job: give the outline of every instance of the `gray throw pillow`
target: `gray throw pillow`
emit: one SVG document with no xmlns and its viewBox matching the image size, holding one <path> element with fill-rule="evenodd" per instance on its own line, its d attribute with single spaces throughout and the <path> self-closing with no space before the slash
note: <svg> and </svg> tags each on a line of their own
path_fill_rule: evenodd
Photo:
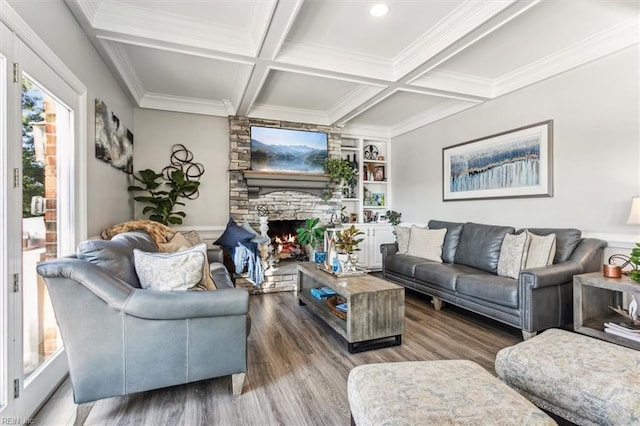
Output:
<svg viewBox="0 0 640 426">
<path fill-rule="evenodd" d="M 246 219 L 244 219 L 242 227 L 245 230 L 253 234 L 255 236 L 250 241 L 259 244 L 266 244 L 270 242 L 270 238 L 266 237 L 264 237 L 254 230 Z"/>
</svg>

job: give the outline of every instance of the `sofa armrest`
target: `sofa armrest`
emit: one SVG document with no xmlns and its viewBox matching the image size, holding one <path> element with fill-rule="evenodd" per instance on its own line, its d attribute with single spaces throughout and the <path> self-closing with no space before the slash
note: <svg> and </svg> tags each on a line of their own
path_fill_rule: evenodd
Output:
<svg viewBox="0 0 640 426">
<path fill-rule="evenodd" d="M 212 291 L 159 291 L 136 289 L 125 304 L 122 310 L 126 314 L 145 319 L 156 320 L 170 320 L 209 317 L 217 317 L 235 315 L 246 315 L 249 310 L 249 293 L 243 289 L 232 288 Z"/>
<path fill-rule="evenodd" d="M 569 261 L 549 266 L 520 271 L 519 282 L 521 287 L 534 289 L 559 285 L 572 282 L 573 276 L 574 275 L 583 273 L 583 264 L 573 261 Z"/>
<path fill-rule="evenodd" d="M 398 252 L 398 244 L 396 243 L 386 243 L 380 245 L 380 251 L 383 257 L 383 258 L 387 256 L 392 255 Z"/>
<path fill-rule="evenodd" d="M 111 307 L 120 311 L 135 289 L 127 283 L 108 273 L 98 266 L 92 263 L 73 257 L 64 257 L 41 263 L 37 265 L 37 271 L 45 280 L 59 278 L 67 279 L 76 282 L 86 288 Z"/>
<path fill-rule="evenodd" d="M 212 263 L 216 262 L 219 263 L 224 263 L 224 256 L 223 249 L 220 247 L 216 246 L 212 246 L 207 249 L 207 253 L 208 263 Z"/>
</svg>

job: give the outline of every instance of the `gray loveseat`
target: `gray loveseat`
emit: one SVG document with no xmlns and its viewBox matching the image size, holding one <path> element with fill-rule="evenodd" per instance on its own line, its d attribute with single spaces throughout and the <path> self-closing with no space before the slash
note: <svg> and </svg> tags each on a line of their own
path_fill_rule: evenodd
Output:
<svg viewBox="0 0 640 426">
<path fill-rule="evenodd" d="M 240 395 L 247 369 L 246 356 L 248 326 L 249 297 L 247 292 L 234 286 L 225 267 L 219 262 L 210 262 L 210 271 L 218 289 L 214 291 L 158 291 L 141 289 L 135 270 L 133 256 L 133 248 L 149 252 L 157 251 L 157 247 L 148 233 L 136 231 L 119 234 L 109 241 L 91 240 L 80 244 L 77 254 L 41 263 L 36 269 L 46 282 L 66 351 L 75 402 L 79 404 L 105 398 L 160 388 L 232 374 L 233 395 Z M 210 250 L 210 259 L 215 252 Z"/>
<path fill-rule="evenodd" d="M 457 223 L 432 220 L 427 224 L 430 229 L 447 229 L 442 250 L 442 264 L 422 258 L 398 253 L 398 244 L 385 244 L 381 246 L 384 277 L 419 292 L 432 296 L 436 309 L 440 309 L 443 301 L 453 304 L 521 329 L 525 340 L 539 331 L 572 323 L 573 318 L 572 279 L 575 274 L 598 271 L 602 263 L 602 252 L 607 243 L 597 239 L 581 238 L 581 233 L 578 229 L 529 228 L 530 232 L 539 235 L 556 234 L 556 252 L 552 266 L 520 271 L 519 279 L 497 276 L 497 266 L 503 239 L 506 234 L 516 233 L 515 227 L 495 226 L 472 223 Z"/>
</svg>

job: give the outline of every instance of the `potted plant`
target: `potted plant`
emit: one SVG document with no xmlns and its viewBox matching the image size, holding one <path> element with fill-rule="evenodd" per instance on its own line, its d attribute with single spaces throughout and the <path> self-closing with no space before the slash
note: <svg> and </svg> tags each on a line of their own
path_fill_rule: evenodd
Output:
<svg viewBox="0 0 640 426">
<path fill-rule="evenodd" d="M 336 231 L 336 248 L 346 254 L 346 260 L 342 268 L 343 272 L 350 272 L 355 270 L 355 266 L 357 262 L 357 258 L 352 252 L 360 250 L 358 246 L 365 238 L 357 238 L 360 236 L 365 234 L 353 225 L 352 226 L 342 231 Z"/>
<path fill-rule="evenodd" d="M 181 170 L 173 170 L 168 177 L 149 169 L 145 169 L 133 174 L 134 179 L 139 182 L 143 186 L 133 185 L 128 187 L 128 192 L 146 192 L 147 195 L 135 196 L 133 200 L 151 205 L 143 208 L 143 214 L 150 213 L 149 219 L 155 221 L 168 225 L 182 224 L 183 219 L 187 215 L 182 211 L 173 211 L 178 204 L 184 206 L 186 204 L 177 200 L 181 198 L 189 198 L 190 195 L 196 193 L 200 185 L 199 181 L 189 180 Z"/>
<path fill-rule="evenodd" d="M 331 195 L 330 189 L 333 185 L 344 183 L 352 186 L 357 180 L 358 170 L 354 168 L 352 164 L 349 160 L 338 158 L 326 158 L 324 165 L 324 169 L 330 180 L 327 184 L 323 198 L 328 199 Z"/>
<path fill-rule="evenodd" d="M 395 227 L 397 225 L 401 223 L 401 221 L 402 213 L 397 212 L 392 210 L 387 210 L 386 212 L 386 216 L 390 224 Z"/>
<path fill-rule="evenodd" d="M 320 225 L 320 218 L 307 218 L 305 222 L 304 226 L 296 229 L 298 242 L 304 246 L 308 256 L 309 256 L 309 260 L 316 260 L 316 253 L 322 252 L 322 245 L 324 241 L 324 235 L 326 228 Z"/>
</svg>

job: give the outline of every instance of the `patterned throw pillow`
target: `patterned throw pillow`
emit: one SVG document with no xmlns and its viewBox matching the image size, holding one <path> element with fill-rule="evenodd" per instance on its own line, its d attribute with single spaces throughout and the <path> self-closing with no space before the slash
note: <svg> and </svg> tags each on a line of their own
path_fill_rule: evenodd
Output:
<svg viewBox="0 0 640 426">
<path fill-rule="evenodd" d="M 447 229 L 426 229 L 413 225 L 411 228 L 407 254 L 410 255 L 423 258 L 432 261 L 442 263 L 442 249 Z"/>
<path fill-rule="evenodd" d="M 395 226 L 394 229 L 398 246 L 398 254 L 407 254 L 409 244 L 411 228 L 404 226 Z"/>
<path fill-rule="evenodd" d="M 552 265 L 555 256 L 556 248 L 556 234 L 554 233 L 544 236 L 539 236 L 526 231 L 525 233 L 527 234 L 531 241 L 527 258 L 525 269 L 528 269 Z"/>
<path fill-rule="evenodd" d="M 218 245 L 228 249 L 232 249 L 236 247 L 239 242 L 243 242 L 250 241 L 255 235 L 255 234 L 246 230 L 239 226 L 230 218 L 228 222 L 225 230 L 221 236 L 212 244 Z"/>
<path fill-rule="evenodd" d="M 188 290 L 198 285 L 203 280 L 206 264 L 206 244 L 201 244 L 189 249 L 171 253 L 155 253 L 134 249 L 134 264 L 142 288 L 163 291 Z"/>
<path fill-rule="evenodd" d="M 515 235 L 513 234 L 506 234 L 502 243 L 498 262 L 497 271 L 498 275 L 511 278 L 518 279 L 520 271 L 525 268 L 530 240 L 527 232 Z"/>
</svg>

